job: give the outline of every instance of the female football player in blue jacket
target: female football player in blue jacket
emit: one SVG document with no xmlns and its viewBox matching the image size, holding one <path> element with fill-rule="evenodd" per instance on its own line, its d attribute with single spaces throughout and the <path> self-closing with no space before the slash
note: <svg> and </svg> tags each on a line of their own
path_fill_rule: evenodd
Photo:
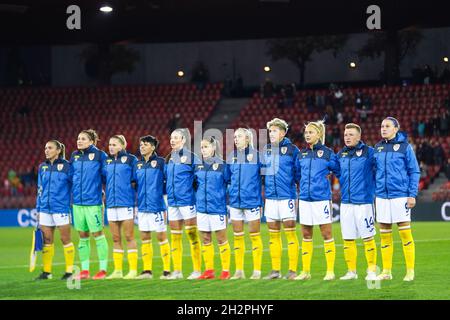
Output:
<svg viewBox="0 0 450 320">
<path fill-rule="evenodd" d="M 140 138 L 140 151 L 142 158 L 134 166 L 134 180 L 137 184 L 138 202 L 138 217 L 139 227 L 142 243 L 142 250 L 143 270 L 137 279 L 152 279 L 153 275 L 152 271 L 153 249 L 151 238 L 151 232 L 156 232 L 156 236 L 160 246 L 160 251 L 163 264 L 163 273 L 159 279 L 169 279 L 170 273 L 170 245 L 168 241 L 166 232 L 167 228 L 166 205 L 163 196 L 165 163 L 164 158 L 158 156 L 156 152 L 159 142 L 155 137 L 148 135 Z"/>
<path fill-rule="evenodd" d="M 124 251 L 122 245 L 122 228 L 124 232 L 127 245 L 127 256 L 129 264 L 129 272 L 123 279 L 134 279 L 137 275 L 137 251 L 136 242 L 134 238 L 134 215 L 135 193 L 132 185 L 133 171 L 133 167 L 137 160 L 134 155 L 127 153 L 126 148 L 127 143 L 124 135 L 114 135 L 109 140 L 109 156 L 103 165 L 103 174 L 106 180 L 106 201 L 107 215 L 114 246 L 113 252 L 114 272 L 106 279 L 116 279 L 123 278 L 123 261 Z"/>
<path fill-rule="evenodd" d="M 188 133 L 186 129 L 177 129 L 172 132 L 170 139 L 170 143 L 172 150 L 166 160 L 166 186 L 168 206 L 168 214 L 171 233 L 172 256 L 174 269 L 170 279 L 182 279 L 182 228 L 184 222 L 187 235 L 190 242 L 191 254 L 193 265 L 193 271 L 188 277 L 188 279 L 197 279 L 201 274 L 201 253 L 199 236 L 197 230 L 197 215 L 195 203 L 194 184 L 194 174 L 195 164 L 201 163 L 198 157 L 187 149 Z"/>
<path fill-rule="evenodd" d="M 65 146 L 60 142 L 56 140 L 49 140 L 45 146 L 45 153 L 46 161 L 40 164 L 38 172 L 38 190 L 36 208 L 39 215 L 39 224 L 44 235 L 43 260 L 43 271 L 36 280 L 43 280 L 52 278 L 51 270 L 54 253 L 54 233 L 55 227 L 59 228 L 61 240 L 63 244 L 66 267 L 62 280 L 66 280 L 72 276 L 74 257 L 74 246 L 71 240 L 70 229 L 70 204 L 71 200 L 70 196 L 72 181 L 72 168 L 69 162 L 65 158 Z"/>
<path fill-rule="evenodd" d="M 240 128 L 235 131 L 234 138 L 236 149 L 227 157 L 227 166 L 230 171 L 229 201 L 230 209 L 230 217 L 232 222 L 234 234 L 234 249 L 236 269 L 234 275 L 231 279 L 245 279 L 244 268 L 245 240 L 244 239 L 244 220 L 248 221 L 250 236 L 252 243 L 253 267 L 253 273 L 250 279 L 260 279 L 263 247 L 260 232 L 261 206 L 262 202 L 261 191 L 261 160 L 258 152 L 253 147 L 253 137 L 250 130 L 244 128 Z"/>
<path fill-rule="evenodd" d="M 374 149 L 366 145 L 361 139 L 361 129 L 359 125 L 352 123 L 348 123 L 345 127 L 344 138 L 345 146 L 337 155 L 340 166 L 340 175 L 339 180 L 340 184 L 341 196 L 340 218 L 342 237 L 344 240 L 344 254 L 348 269 L 348 271 L 340 280 L 352 280 L 358 278 L 356 270 L 357 260 L 357 254 L 356 239 L 363 238 L 365 254 L 368 266 L 366 280 L 376 280 L 376 263 L 377 251 L 374 237 L 376 233 L 374 223 L 374 204 L 375 180 L 373 164 L 374 164 Z"/>
<path fill-rule="evenodd" d="M 270 143 L 265 146 L 263 154 L 263 163 L 265 170 L 264 178 L 265 196 L 265 206 L 264 211 L 269 229 L 270 241 L 270 252 L 272 263 L 272 271 L 265 279 L 276 279 L 281 278 L 281 258 L 282 254 L 281 225 L 283 224 L 288 244 L 289 270 L 285 278 L 293 280 L 297 274 L 299 248 L 299 244 L 296 232 L 296 224 L 297 214 L 295 208 L 297 199 L 296 178 L 296 162 L 299 151 L 297 147 L 285 136 L 288 130 L 288 124 L 283 119 L 275 118 L 267 123 L 267 128 L 269 132 Z"/>
<path fill-rule="evenodd" d="M 228 180 L 228 172 L 226 164 L 220 156 L 218 143 L 213 137 L 202 139 L 201 144 L 202 163 L 195 165 L 196 198 L 197 218 L 198 227 L 202 240 L 202 250 L 205 267 L 205 271 L 198 279 L 215 279 L 214 264 L 214 247 L 212 241 L 212 232 L 216 233 L 219 249 L 222 268 L 220 279 L 224 280 L 230 278 L 230 260 L 231 256 L 230 247 L 227 237 L 227 223 L 226 219 L 227 211 L 226 195 Z"/>
<path fill-rule="evenodd" d="M 96 147 L 98 136 L 94 130 L 90 129 L 81 131 L 78 136 L 77 143 L 78 150 L 74 151 L 71 156 L 70 162 L 73 168 L 73 189 L 72 187 L 74 227 L 79 233 L 80 238 L 78 247 L 81 264 L 81 272 L 79 276 L 80 279 L 86 279 L 90 278 L 89 268 L 90 262 L 90 236 L 91 232 L 95 238 L 98 256 L 100 263 L 100 270 L 93 278 L 94 280 L 106 278 L 107 267 L 108 263 L 108 243 L 103 232 L 102 195 L 102 173 L 104 164 L 107 158 L 107 154 Z"/>
<path fill-rule="evenodd" d="M 335 279 L 334 269 L 335 255 L 335 243 L 332 234 L 332 217 L 331 186 L 329 175 L 332 171 L 339 177 L 339 164 L 336 156 L 331 149 L 325 146 L 325 124 L 321 121 L 310 122 L 306 125 L 304 136 L 308 147 L 301 150 L 298 157 L 297 164 L 297 176 L 300 180 L 299 212 L 300 222 L 302 226 L 303 239 L 302 244 L 302 257 L 303 269 L 299 276 L 294 279 L 299 280 L 307 280 L 311 278 L 310 272 L 313 247 L 312 239 L 314 226 L 319 224 L 324 243 L 324 248 L 327 265 L 327 270 L 324 280 L 328 281 Z"/>
<path fill-rule="evenodd" d="M 414 151 L 408 141 L 406 133 L 399 131 L 400 125 L 396 118 L 388 117 L 381 123 L 381 141 L 375 145 L 376 187 L 376 216 L 380 229 L 383 272 L 377 277 L 381 280 L 389 280 L 393 278 L 391 273 L 392 265 L 393 248 L 392 231 L 392 224 L 398 225 L 406 263 L 406 275 L 403 281 L 414 281 L 414 273 L 415 247 L 411 231 L 411 209 L 415 206 L 420 176 L 420 171 Z"/>
</svg>

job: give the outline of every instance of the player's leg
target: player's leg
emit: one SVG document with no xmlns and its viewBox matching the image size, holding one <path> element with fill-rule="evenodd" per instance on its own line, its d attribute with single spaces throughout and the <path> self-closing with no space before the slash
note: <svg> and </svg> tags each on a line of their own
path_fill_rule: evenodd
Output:
<svg viewBox="0 0 450 320">
<path fill-rule="evenodd" d="M 326 259 L 327 269 L 326 276 L 325 274 L 324 280 L 334 280 L 335 278 L 334 269 L 336 252 L 335 243 L 334 239 L 332 235 L 332 224 L 330 223 L 328 224 L 320 225 L 321 234 L 324 240 L 324 250 Z"/>
<path fill-rule="evenodd" d="M 54 253 L 54 231 L 55 227 L 51 226 L 41 225 L 41 229 L 43 233 L 43 247 L 42 254 L 43 268 L 43 272 L 35 280 L 43 280 L 52 279 L 52 265 Z M 40 213 L 40 220 L 42 220 L 41 216 L 46 215 L 49 220 L 53 220 L 50 214 Z"/>
<path fill-rule="evenodd" d="M 284 228 L 284 232 L 286 236 L 287 240 L 288 248 L 288 258 L 289 260 L 288 273 L 285 277 L 286 279 L 293 280 L 297 275 L 299 251 L 299 243 L 298 238 L 296 232 L 296 221 L 297 217 L 296 213 L 294 199 L 284 200 L 280 203 L 280 214 Z"/>
<path fill-rule="evenodd" d="M 293 280 L 309 280 L 311 277 L 311 265 L 313 250 L 313 226 L 304 224 L 305 225 L 301 225 L 302 237 L 302 246 L 301 244 L 302 252 L 302 272 Z"/>
<path fill-rule="evenodd" d="M 133 279 L 137 277 L 137 267 L 138 253 L 136 241 L 134 235 L 134 219 L 123 220 L 122 225 L 124 232 L 125 239 L 127 244 L 127 258 L 129 266 L 129 270 L 128 274 L 123 279 Z"/>
<path fill-rule="evenodd" d="M 197 279 L 201 274 L 201 243 L 198 232 L 197 221 L 197 213 L 194 205 L 189 207 L 183 207 L 182 212 L 184 218 L 185 224 L 185 231 L 187 235 L 188 239 L 190 243 L 190 249 L 193 266 L 193 272 L 186 279 L 192 280 Z"/>
<path fill-rule="evenodd" d="M 211 231 L 206 231 L 200 230 L 200 235 L 202 242 L 202 254 L 205 266 L 205 270 L 198 279 L 215 279 L 214 260 L 214 245 L 212 241 L 212 235 Z M 204 214 L 206 219 L 208 218 L 206 214 Z"/>
<path fill-rule="evenodd" d="M 241 279 L 245 279 L 244 266 L 245 245 L 244 232 L 244 213 L 242 209 L 234 208 L 230 208 L 230 216 L 234 235 L 233 248 L 234 253 L 235 257 L 235 274 L 230 278 L 233 280 Z"/>
<path fill-rule="evenodd" d="M 226 216 L 221 214 L 221 217 L 216 217 L 218 216 L 212 218 L 216 220 L 219 218 L 217 225 L 216 231 L 216 235 L 218 243 L 221 262 L 222 270 L 220 277 L 220 279 L 225 280 L 230 279 L 230 271 L 231 249 L 227 237 L 226 220 Z M 224 222 L 220 221 L 222 218 Z M 221 227 L 223 229 L 217 229 Z"/>
<path fill-rule="evenodd" d="M 78 231 L 79 235 L 78 251 L 81 264 L 81 272 L 77 278 L 82 279 L 89 279 L 90 277 L 89 269 L 90 265 L 90 254 L 91 250 L 90 245 L 90 234 L 88 224 L 87 225 L 86 212 L 84 206 L 73 205 L 73 209 L 74 227 Z"/>
<path fill-rule="evenodd" d="M 263 249 L 263 244 L 260 231 L 260 224 L 261 226 L 260 218 L 248 222 L 249 226 L 249 231 L 252 244 L 253 269 L 253 273 L 250 279 L 256 280 L 261 278 L 262 261 Z"/>
<path fill-rule="evenodd" d="M 122 244 L 121 229 L 122 225 L 122 221 L 115 221 L 109 220 L 110 231 L 112 235 L 113 245 L 113 254 L 114 270 L 112 274 L 107 277 L 107 279 L 119 279 L 123 278 L 123 260 L 124 252 Z M 116 210 L 118 208 L 109 208 L 108 211 L 112 210 Z"/>
<path fill-rule="evenodd" d="M 95 239 L 98 258 L 99 260 L 99 272 L 92 278 L 95 280 L 105 279 L 107 273 L 108 263 L 109 247 L 104 233 L 103 232 L 103 208 L 102 204 L 97 206 L 86 206 L 85 209 L 87 211 L 86 216 L 87 223 L 90 231 Z"/>
<path fill-rule="evenodd" d="M 358 229 L 356 223 L 355 210 L 357 206 L 350 204 L 346 204 L 342 203 L 340 210 L 340 220 L 342 237 L 344 240 L 344 247 L 343 245 L 344 256 L 347 266 L 347 272 L 344 276 L 340 277 L 340 280 L 353 280 L 358 278 L 357 273 L 356 267 L 357 263 L 357 251 L 356 240 L 358 237 Z"/>
<path fill-rule="evenodd" d="M 163 264 L 163 272 L 161 276 L 160 275 L 160 279 L 165 280 L 169 279 L 171 275 L 170 268 L 170 245 L 167 236 L 167 228 L 165 222 L 162 224 L 160 224 L 156 230 L 157 239 L 160 247 L 160 253 Z M 165 218 L 165 212 L 164 214 L 164 220 Z"/>
<path fill-rule="evenodd" d="M 381 242 L 381 252 L 383 268 L 382 274 L 378 275 L 378 279 L 383 280 L 391 280 L 392 276 L 391 269 L 392 269 L 393 247 L 392 224 L 392 220 L 391 199 L 386 199 L 376 198 L 376 218 L 379 225 L 380 234 Z"/>
<path fill-rule="evenodd" d="M 374 226 L 375 215 L 374 208 L 372 204 L 368 204 L 366 205 L 358 205 L 357 207 L 358 209 L 355 215 L 356 219 L 355 222 L 357 226 L 359 236 L 363 239 L 364 249 L 368 268 L 367 269 L 367 275 L 365 279 L 371 281 L 376 280 L 376 269 L 377 251 L 376 244 L 374 238 L 376 234 L 375 225 Z"/>
<path fill-rule="evenodd" d="M 140 280 L 145 279 L 153 279 L 152 269 L 153 255 L 153 250 L 151 236 L 151 232 L 149 228 L 144 228 L 144 220 L 141 224 L 141 218 L 144 214 L 139 213 L 139 226 L 141 242 L 141 249 L 143 266 L 143 270 L 139 276 L 136 278 Z M 145 213 L 145 215 L 151 215 L 151 213 Z"/>
<path fill-rule="evenodd" d="M 269 250 L 271 258 L 271 272 L 263 279 L 281 279 L 281 264 L 282 250 L 281 227 L 281 219 L 279 209 L 279 200 L 266 199 L 265 204 L 265 214 L 268 228 L 269 232 Z"/>
<path fill-rule="evenodd" d="M 174 271 L 172 272 L 171 279 L 183 279 L 182 270 L 182 257 L 183 253 L 182 238 L 182 229 L 184 221 L 180 211 L 178 207 L 168 207 L 168 216 L 169 224 L 171 232 L 171 251 L 172 255 L 173 267 Z"/>
<path fill-rule="evenodd" d="M 406 274 L 403 281 L 413 281 L 414 279 L 415 252 L 415 245 L 411 229 L 411 222 L 399 222 L 398 225 L 399 232 L 402 243 L 403 251 L 405 259 L 406 265 Z"/>
<path fill-rule="evenodd" d="M 311 277 L 311 265 L 313 250 L 313 226 L 312 209 L 310 203 L 306 201 L 299 200 L 298 204 L 299 212 L 299 218 L 301 226 L 302 236 L 302 272 L 294 280 L 309 280 Z"/>
<path fill-rule="evenodd" d="M 64 254 L 66 267 L 65 268 L 65 272 L 61 279 L 62 280 L 66 280 L 72 277 L 74 261 L 75 253 L 75 249 L 73 244 L 71 240 L 71 227 L 70 223 L 66 224 L 60 225 L 58 227 L 60 234 L 61 241 L 63 245 Z"/>
</svg>

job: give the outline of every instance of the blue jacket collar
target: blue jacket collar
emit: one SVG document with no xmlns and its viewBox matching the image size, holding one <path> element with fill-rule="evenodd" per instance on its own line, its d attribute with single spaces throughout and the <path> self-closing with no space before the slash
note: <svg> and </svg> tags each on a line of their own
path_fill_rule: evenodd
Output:
<svg viewBox="0 0 450 320">
<path fill-rule="evenodd" d="M 84 150 L 77 150 L 81 153 L 88 153 L 94 151 L 96 148 L 93 144 L 91 145 L 87 148 Z"/>
<path fill-rule="evenodd" d="M 60 158 L 58 158 L 54 160 L 53 164 L 64 163 L 64 159 Z M 51 162 L 49 160 L 45 160 L 45 163 L 51 165 Z"/>
<path fill-rule="evenodd" d="M 156 152 L 152 152 L 154 153 L 150 156 L 148 161 L 146 162 L 149 162 L 155 160 L 158 156 Z M 145 162 L 145 159 L 142 155 L 142 161 Z"/>
<path fill-rule="evenodd" d="M 128 155 L 127 151 L 125 150 L 121 150 L 117 155 L 117 159 L 121 158 L 120 157 Z M 111 155 L 109 155 L 110 158 L 115 159 L 115 157 Z"/>
<path fill-rule="evenodd" d="M 359 141 L 357 145 L 355 147 L 351 147 L 345 146 L 343 149 L 344 152 L 347 152 L 353 150 L 359 150 L 364 148 L 365 147 L 365 143 L 363 141 Z"/>
<path fill-rule="evenodd" d="M 313 146 L 312 150 L 318 150 L 322 148 L 323 146 L 322 142 L 320 140 Z M 309 147 L 307 148 L 311 150 L 311 148 Z"/>
<path fill-rule="evenodd" d="M 389 140 L 382 140 L 383 143 L 387 143 L 392 144 L 398 143 L 407 142 L 408 138 L 407 133 L 403 131 L 399 131 L 393 139 Z"/>
</svg>

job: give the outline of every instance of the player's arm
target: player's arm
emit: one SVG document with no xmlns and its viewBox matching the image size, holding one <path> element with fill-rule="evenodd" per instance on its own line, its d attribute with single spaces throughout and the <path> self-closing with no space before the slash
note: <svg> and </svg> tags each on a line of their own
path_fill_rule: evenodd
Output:
<svg viewBox="0 0 450 320">
<path fill-rule="evenodd" d="M 406 152 L 406 159 L 407 173 L 409 177 L 408 196 L 409 194 L 408 201 L 408 206 L 411 208 L 415 206 L 415 199 L 418 193 L 418 188 L 420 177 L 420 169 L 415 155 L 411 145 L 408 145 Z"/>
</svg>

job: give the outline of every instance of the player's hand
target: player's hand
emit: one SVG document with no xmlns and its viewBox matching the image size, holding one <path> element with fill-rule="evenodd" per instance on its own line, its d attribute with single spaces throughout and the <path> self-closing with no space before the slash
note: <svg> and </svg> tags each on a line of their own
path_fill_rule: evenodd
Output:
<svg viewBox="0 0 450 320">
<path fill-rule="evenodd" d="M 416 199 L 412 197 L 408 197 L 407 200 L 407 207 L 411 209 L 411 208 L 415 207 L 416 203 Z"/>
</svg>

